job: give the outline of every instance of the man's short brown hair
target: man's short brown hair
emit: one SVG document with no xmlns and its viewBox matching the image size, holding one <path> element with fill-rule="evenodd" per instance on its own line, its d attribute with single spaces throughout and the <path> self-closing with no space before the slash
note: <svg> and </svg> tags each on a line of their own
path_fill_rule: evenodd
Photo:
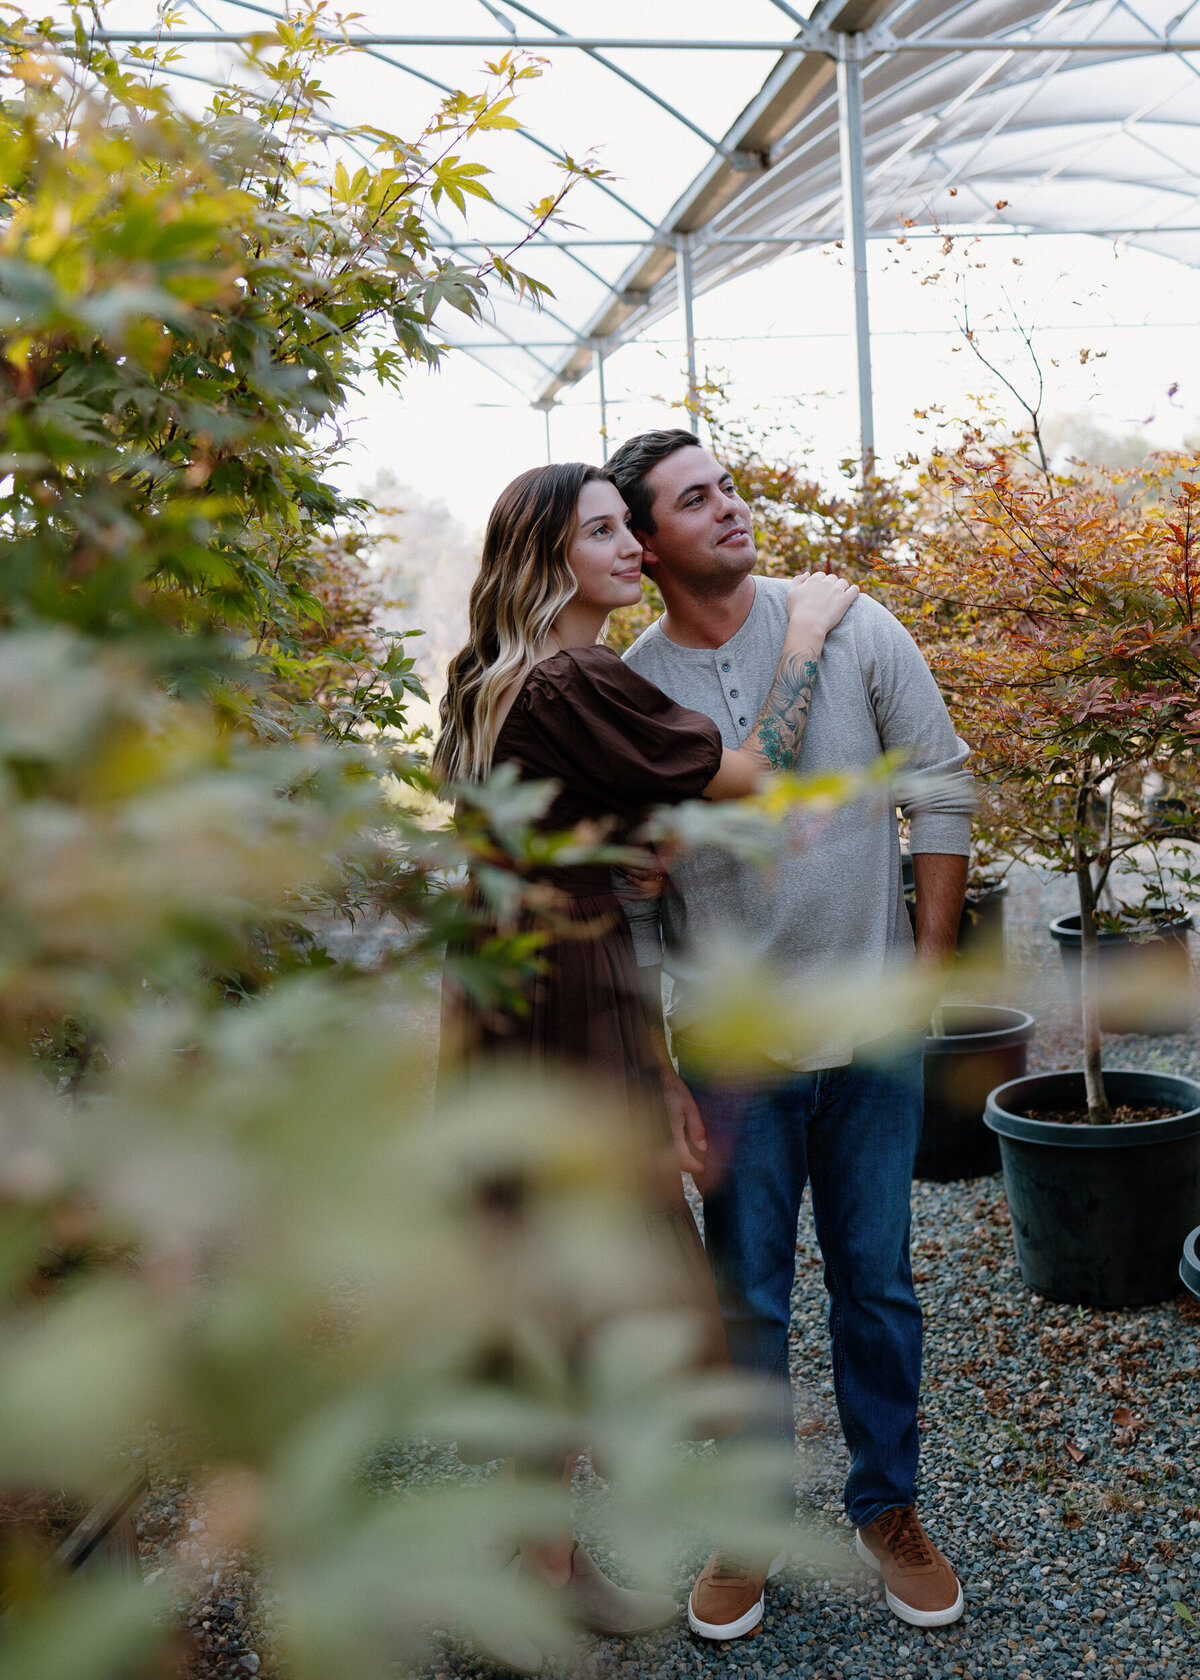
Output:
<svg viewBox="0 0 1200 1680">
<path fill-rule="evenodd" d="M 648 475 L 659 462 L 682 447 L 700 446 L 700 440 L 689 430 L 677 428 L 649 431 L 632 437 L 620 446 L 602 469 L 604 475 L 615 485 L 629 509 L 634 530 L 650 535 L 654 533 L 655 526 L 652 514 L 653 494 L 646 482 Z"/>
</svg>

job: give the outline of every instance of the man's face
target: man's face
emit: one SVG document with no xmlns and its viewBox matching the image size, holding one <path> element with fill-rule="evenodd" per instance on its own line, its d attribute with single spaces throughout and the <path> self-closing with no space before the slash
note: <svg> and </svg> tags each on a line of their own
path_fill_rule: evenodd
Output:
<svg viewBox="0 0 1200 1680">
<path fill-rule="evenodd" d="M 683 446 L 664 458 L 648 473 L 646 483 L 652 494 L 653 535 L 640 534 L 646 549 L 646 568 L 651 578 L 665 571 L 686 585 L 718 587 L 735 584 L 752 570 L 756 558 L 749 507 L 735 491 L 729 471 L 700 447 Z"/>
</svg>

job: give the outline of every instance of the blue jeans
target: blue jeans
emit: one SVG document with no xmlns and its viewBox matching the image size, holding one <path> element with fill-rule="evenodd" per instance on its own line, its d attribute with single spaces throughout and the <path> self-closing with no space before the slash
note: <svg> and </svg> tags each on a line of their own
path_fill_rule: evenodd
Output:
<svg viewBox="0 0 1200 1680">
<path fill-rule="evenodd" d="M 922 1316 L 913 1288 L 909 1251 L 911 1180 L 923 1115 L 923 1035 L 909 1033 L 859 1052 L 851 1065 L 785 1077 L 773 1084 L 705 1083 L 687 1076 L 707 1129 L 709 1167 L 702 1190 L 708 1251 L 734 1366 L 774 1380 L 776 1427 L 786 1442 L 794 1443 L 794 1420 L 789 1376 L 788 1337 L 799 1209 L 806 1182 L 811 1182 L 814 1219 L 830 1298 L 829 1323 L 835 1397 L 852 1464 L 843 1495 L 849 1519 L 860 1528 L 891 1508 L 913 1502 L 919 1452 L 917 1413 L 921 1368 Z"/>
</svg>

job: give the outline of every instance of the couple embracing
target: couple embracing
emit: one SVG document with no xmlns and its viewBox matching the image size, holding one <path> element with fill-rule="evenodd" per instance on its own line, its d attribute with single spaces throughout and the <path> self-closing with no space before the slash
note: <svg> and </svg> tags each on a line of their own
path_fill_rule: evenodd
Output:
<svg viewBox="0 0 1200 1680">
<path fill-rule="evenodd" d="M 877 974 L 913 959 L 894 809 L 865 815 L 859 804 L 836 812 L 814 847 L 780 859 L 769 880 L 744 861 L 703 851 L 676 863 L 667 892 L 619 900 L 602 868 L 553 871 L 567 918 L 591 936 L 554 940 L 524 1012 L 499 1019 L 456 1003 L 470 1057 L 517 1052 L 538 1062 L 582 1064 L 669 1124 L 680 1168 L 692 1172 L 704 1202 L 705 1254 L 675 1173 L 670 1212 L 692 1263 L 693 1300 L 708 1304 L 713 1335 L 737 1369 L 766 1379 L 776 1397 L 774 1425 L 786 1443 L 795 1441 L 787 1345 L 800 1199 L 808 1182 L 828 1293 L 833 1386 L 850 1460 L 844 1500 L 860 1557 L 881 1575 L 890 1610 L 918 1628 L 953 1622 L 964 1604 L 954 1570 L 924 1531 L 915 1508 L 922 1325 L 909 1262 L 910 1183 L 922 1120 L 922 1032 L 868 1045 L 846 1042 L 752 1082 L 710 1076 L 688 1012 L 693 960 L 730 943 L 793 983 L 813 984 L 845 967 Z M 629 439 L 602 470 L 571 463 L 532 470 L 510 484 L 493 509 L 471 602 L 471 639 L 451 664 L 434 766 L 450 780 L 475 780 L 503 761 L 559 786 L 543 824 L 559 831 L 587 818 L 614 817 L 631 834 L 652 807 L 688 799 L 734 800 L 761 789 L 774 771 L 865 769 L 891 749 L 926 776 L 907 807 L 916 886 L 916 957 L 939 964 L 952 954 L 965 886 L 972 795 L 963 746 L 915 644 L 886 609 L 835 576 L 757 577 L 750 512 L 726 470 L 689 431 L 663 429 Z M 725 1642 L 752 1633 L 762 1620 L 768 1565 L 715 1553 L 691 1588 L 687 1618 L 697 1636 Z M 638 1631 L 670 1604 L 616 1588 L 572 1542 L 540 1559 L 542 1579 L 577 1596 L 580 1618 L 609 1632 Z M 639 600 L 643 572 L 658 585 L 666 610 L 621 658 L 597 642 L 609 613 Z M 669 1026 L 678 1072 L 662 1047 L 660 964 L 672 978 Z"/>
</svg>

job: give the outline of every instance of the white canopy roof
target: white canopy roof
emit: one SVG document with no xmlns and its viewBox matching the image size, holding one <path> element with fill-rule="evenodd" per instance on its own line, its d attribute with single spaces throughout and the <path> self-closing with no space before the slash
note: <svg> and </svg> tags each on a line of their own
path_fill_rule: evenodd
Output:
<svg viewBox="0 0 1200 1680">
<path fill-rule="evenodd" d="M 487 324 L 446 323 L 461 346 L 534 402 L 544 405 L 593 366 L 595 355 L 628 340 L 677 306 L 684 270 L 697 294 L 801 246 L 842 238 L 846 96 L 838 97 L 838 59 L 857 67 L 862 102 L 861 203 L 868 237 L 915 238 L 1010 230 L 1096 233 L 1200 265 L 1200 0 L 1062 0 L 1048 8 L 1019 0 L 824 0 L 812 7 L 767 0 L 557 0 L 359 0 L 350 33 L 367 51 L 329 63 L 330 115 L 344 123 L 377 122 L 403 131 L 419 125 L 440 87 L 478 86 L 483 61 L 516 44 L 550 59 L 553 69 L 520 100 L 523 135 L 496 135 L 484 154 L 496 171 L 497 208 L 472 207 L 470 238 L 508 245 L 520 238 L 525 204 L 553 187 L 553 158 L 596 146 L 611 180 L 578 185 L 567 204 L 572 227 L 540 236 L 526 263 L 556 294 L 539 314 L 501 295 Z M 285 0 L 177 0 L 189 22 L 173 32 L 185 47 L 184 75 L 219 79 L 233 38 L 286 14 Z M 104 17 L 113 31 L 156 30 L 152 0 L 113 0 Z M 461 247 L 468 237 L 461 223 L 446 221 L 446 244 Z"/>
</svg>

